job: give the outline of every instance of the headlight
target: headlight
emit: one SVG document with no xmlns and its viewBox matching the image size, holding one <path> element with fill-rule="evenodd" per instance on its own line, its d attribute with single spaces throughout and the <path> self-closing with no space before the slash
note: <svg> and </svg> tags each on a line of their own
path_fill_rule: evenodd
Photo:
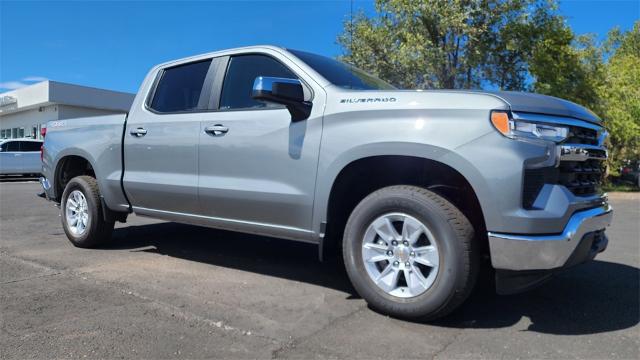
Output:
<svg viewBox="0 0 640 360">
<path fill-rule="evenodd" d="M 494 127 L 502 134 L 507 137 L 514 139 L 520 138 L 539 139 L 559 142 L 567 138 L 569 131 L 567 127 L 554 124 L 512 119 L 509 113 L 505 111 L 491 111 L 491 121 Z"/>
</svg>

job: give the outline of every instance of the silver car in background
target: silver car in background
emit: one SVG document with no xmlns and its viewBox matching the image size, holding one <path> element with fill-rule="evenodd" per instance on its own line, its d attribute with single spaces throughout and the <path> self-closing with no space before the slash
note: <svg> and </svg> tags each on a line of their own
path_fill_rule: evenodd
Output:
<svg viewBox="0 0 640 360">
<path fill-rule="evenodd" d="M 12 175 L 35 174 L 41 174 L 41 162 L 40 151 L 43 142 L 41 140 L 29 139 L 10 139 L 0 140 L 0 175 Z"/>
</svg>

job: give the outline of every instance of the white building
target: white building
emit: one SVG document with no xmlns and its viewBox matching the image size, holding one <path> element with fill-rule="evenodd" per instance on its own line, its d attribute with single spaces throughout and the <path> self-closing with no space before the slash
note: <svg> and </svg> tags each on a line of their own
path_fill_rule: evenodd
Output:
<svg viewBox="0 0 640 360">
<path fill-rule="evenodd" d="M 29 137 L 34 138 L 41 138 L 40 129 L 46 126 L 47 121 L 73 118 L 125 113 L 129 110 L 135 95 L 133 94 L 94 88 L 52 81 L 45 81 L 11 91 L 0 93 L 0 139 Z"/>
</svg>

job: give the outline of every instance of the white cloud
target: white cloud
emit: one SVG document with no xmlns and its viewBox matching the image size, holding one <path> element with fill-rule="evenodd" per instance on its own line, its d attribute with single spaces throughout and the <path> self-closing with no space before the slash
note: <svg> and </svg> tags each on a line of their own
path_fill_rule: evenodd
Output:
<svg viewBox="0 0 640 360">
<path fill-rule="evenodd" d="M 9 81 L 5 82 L 0 82 L 0 89 L 7 89 L 12 90 L 20 88 L 26 86 L 30 85 L 29 84 L 18 81 Z"/>
<path fill-rule="evenodd" d="M 24 78 L 23 77 L 22 81 L 27 82 L 38 82 L 47 81 L 48 79 L 44 77 L 38 76 L 29 76 Z"/>
<path fill-rule="evenodd" d="M 19 89 L 20 88 L 31 85 L 31 84 L 48 80 L 47 78 L 39 76 L 28 76 L 18 81 L 12 81 L 0 82 L 0 89 L 11 90 Z"/>
</svg>

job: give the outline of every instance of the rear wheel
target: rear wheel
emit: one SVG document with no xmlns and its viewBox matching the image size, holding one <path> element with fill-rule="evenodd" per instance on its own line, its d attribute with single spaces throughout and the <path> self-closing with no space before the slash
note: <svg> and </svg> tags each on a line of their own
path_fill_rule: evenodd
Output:
<svg viewBox="0 0 640 360">
<path fill-rule="evenodd" d="M 104 220 L 103 211 L 100 200 L 100 193 L 95 178 L 88 176 L 79 176 L 70 180 L 63 193 L 61 206 L 62 214 L 62 222 L 64 230 L 69 240 L 77 247 L 88 248 L 97 246 L 106 242 L 111 238 L 111 234 L 114 226 L 114 222 L 107 222 Z"/>
<path fill-rule="evenodd" d="M 467 298 L 475 283 L 478 265 L 477 252 L 473 248 L 473 228 L 465 216 L 452 204 L 438 195 L 423 188 L 411 186 L 391 186 L 377 191 L 366 197 L 353 211 L 346 225 L 343 243 L 343 253 L 348 274 L 356 290 L 374 309 L 396 317 L 427 320 L 441 317 L 451 312 Z"/>
</svg>

